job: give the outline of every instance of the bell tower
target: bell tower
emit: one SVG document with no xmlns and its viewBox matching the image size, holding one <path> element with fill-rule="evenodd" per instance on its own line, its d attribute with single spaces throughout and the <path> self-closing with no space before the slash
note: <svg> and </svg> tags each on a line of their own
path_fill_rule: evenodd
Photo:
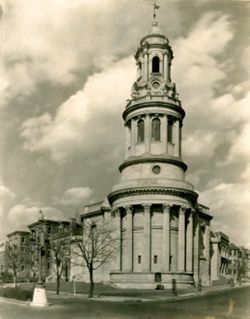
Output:
<svg viewBox="0 0 250 319">
<path fill-rule="evenodd" d="M 168 287 L 174 278 L 185 287 L 192 284 L 195 270 L 194 243 L 195 232 L 194 225 L 196 217 L 197 199 L 198 195 L 191 184 L 185 181 L 185 173 L 188 166 L 183 162 L 181 153 L 182 127 L 185 113 L 181 105 L 175 84 L 171 77 L 171 66 L 173 58 L 173 52 L 168 40 L 160 28 L 154 14 L 151 28 L 148 34 L 141 39 L 135 58 L 137 69 L 137 77 L 132 86 L 131 96 L 122 114 L 126 131 L 125 158 L 119 168 L 121 175 L 120 182 L 114 186 L 108 198 L 113 213 L 117 235 L 120 241 L 120 250 L 111 273 L 111 281 L 121 287 L 131 288 L 136 286 L 142 288 L 154 288 L 158 279 Z"/>
</svg>

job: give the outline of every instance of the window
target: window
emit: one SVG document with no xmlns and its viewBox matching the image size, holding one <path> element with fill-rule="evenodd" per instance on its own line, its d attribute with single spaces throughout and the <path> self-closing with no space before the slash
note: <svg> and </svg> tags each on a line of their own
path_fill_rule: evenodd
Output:
<svg viewBox="0 0 250 319">
<path fill-rule="evenodd" d="M 138 255 L 138 264 L 141 264 L 141 255 Z"/>
<path fill-rule="evenodd" d="M 174 124 L 172 119 L 168 120 L 168 141 L 169 143 L 173 143 L 173 126 Z"/>
<path fill-rule="evenodd" d="M 25 243 L 25 239 L 26 238 L 22 237 L 22 243 Z"/>
<path fill-rule="evenodd" d="M 144 142 L 144 122 L 142 119 L 138 121 L 137 124 L 137 142 L 140 143 Z"/>
<path fill-rule="evenodd" d="M 158 256 L 156 255 L 154 255 L 154 264 L 157 264 L 158 260 Z"/>
<path fill-rule="evenodd" d="M 154 118 L 152 121 L 152 140 L 155 141 L 160 141 L 160 125 L 161 123 L 159 118 Z"/>
<path fill-rule="evenodd" d="M 156 274 L 155 272 L 155 282 L 161 282 L 161 273 L 157 272 Z"/>
<path fill-rule="evenodd" d="M 159 57 L 155 56 L 152 60 L 152 72 L 155 73 L 159 73 L 160 69 L 160 61 Z"/>
</svg>

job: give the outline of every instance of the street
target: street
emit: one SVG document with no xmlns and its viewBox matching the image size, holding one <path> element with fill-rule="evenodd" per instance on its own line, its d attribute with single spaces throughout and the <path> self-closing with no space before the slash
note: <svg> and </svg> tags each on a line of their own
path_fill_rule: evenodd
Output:
<svg viewBox="0 0 250 319">
<path fill-rule="evenodd" d="M 151 319 L 152 318 L 197 319 L 221 319 L 225 318 L 246 319 L 250 319 L 250 286 L 241 288 L 219 292 L 203 296 L 198 296 L 187 299 L 183 299 L 176 301 L 161 301 L 141 302 L 137 300 L 133 301 L 127 301 L 117 302 L 97 300 L 91 300 L 70 296 L 62 296 L 58 299 L 51 297 L 49 301 L 53 304 L 48 307 L 40 309 L 35 308 L 25 305 L 16 305 L 6 302 L 0 301 L 0 319 L 16 319 L 51 318 L 55 319 L 100 318 L 110 319 L 121 318 Z"/>
</svg>

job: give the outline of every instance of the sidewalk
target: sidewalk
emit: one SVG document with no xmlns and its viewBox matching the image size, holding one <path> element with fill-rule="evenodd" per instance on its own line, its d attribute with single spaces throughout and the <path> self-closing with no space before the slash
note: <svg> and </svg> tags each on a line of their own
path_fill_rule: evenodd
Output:
<svg viewBox="0 0 250 319">
<path fill-rule="evenodd" d="M 72 293 L 61 292 L 58 296 L 54 291 L 47 291 L 48 302 L 50 306 L 64 304 L 74 302 L 74 303 L 81 302 L 84 300 L 92 301 L 115 302 L 161 302 L 163 301 L 168 302 L 182 300 L 204 295 L 217 293 L 228 290 L 239 289 L 250 286 L 250 283 L 245 283 L 240 286 L 232 287 L 228 285 L 218 286 L 203 287 L 201 292 L 194 288 L 188 291 L 183 290 L 179 292 L 177 296 L 173 296 L 171 290 L 161 291 L 154 291 L 145 293 L 138 291 L 134 296 L 124 295 L 115 295 L 116 294 L 108 295 L 103 294 L 95 295 L 92 299 L 88 298 L 88 294 L 83 293 L 75 295 Z M 6 302 L 26 306 L 30 306 L 30 302 L 11 299 L 0 297 L 0 302 Z"/>
<path fill-rule="evenodd" d="M 238 286 L 232 287 L 229 285 L 217 286 L 203 287 L 201 292 L 196 289 L 194 289 L 187 291 L 183 290 L 179 292 L 177 296 L 173 296 L 171 290 L 167 290 L 161 293 L 157 293 L 155 290 L 150 293 L 146 294 L 138 292 L 136 296 L 120 295 L 114 295 L 116 294 L 108 295 L 102 294 L 96 295 L 95 294 L 93 298 L 89 299 L 87 294 L 78 294 L 75 296 L 71 293 L 65 293 L 63 292 L 58 295 L 51 291 L 47 292 L 48 299 L 51 304 L 55 303 L 63 303 L 67 300 L 78 299 L 82 299 L 99 301 L 122 302 L 140 302 L 175 301 L 179 300 L 186 299 L 198 296 L 203 296 L 209 294 L 217 293 L 228 290 L 237 289 L 243 288 L 250 285 L 249 283 Z"/>
</svg>

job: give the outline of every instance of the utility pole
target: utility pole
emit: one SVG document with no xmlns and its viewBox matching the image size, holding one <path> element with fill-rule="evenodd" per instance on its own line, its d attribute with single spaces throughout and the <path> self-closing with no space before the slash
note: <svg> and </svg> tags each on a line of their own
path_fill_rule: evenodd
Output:
<svg viewBox="0 0 250 319">
<path fill-rule="evenodd" d="M 40 209 L 38 216 L 39 229 L 38 232 L 38 260 L 39 264 L 38 267 L 38 281 L 34 290 L 33 299 L 31 303 L 31 306 L 36 306 L 41 307 L 48 306 L 48 305 L 45 286 L 43 281 L 42 272 L 42 251 L 43 253 L 45 243 L 44 236 L 43 222 L 44 216 L 41 210 Z"/>
</svg>

